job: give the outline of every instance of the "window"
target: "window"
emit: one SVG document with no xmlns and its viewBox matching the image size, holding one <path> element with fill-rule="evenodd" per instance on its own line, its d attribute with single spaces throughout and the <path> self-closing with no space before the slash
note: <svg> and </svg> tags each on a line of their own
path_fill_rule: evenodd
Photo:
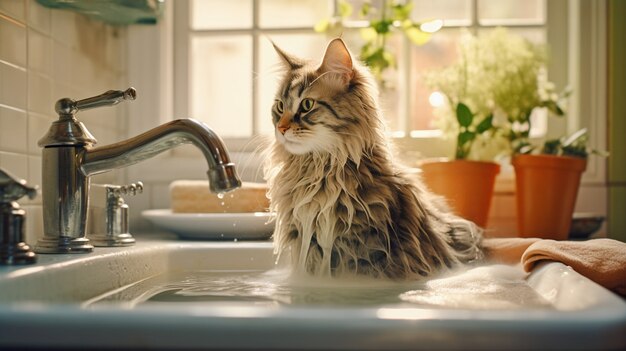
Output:
<svg viewBox="0 0 626 351">
<path fill-rule="evenodd" d="M 271 134 L 272 128 L 269 113 L 277 83 L 276 68 L 279 60 L 271 45 L 270 39 L 290 53 L 303 57 L 320 59 L 328 38 L 312 30 L 317 21 L 335 14 L 338 1 L 304 0 L 190 0 L 175 2 L 175 76 L 177 97 L 175 107 L 176 115 L 186 115 L 203 120 L 213 128 L 234 148 L 241 148 L 257 135 Z M 535 42 L 546 43 L 548 39 L 549 17 L 547 0 L 414 0 L 413 19 L 418 20 L 437 18 L 444 20 L 444 26 L 426 45 L 414 46 L 399 33 L 389 40 L 400 65 L 389 77 L 393 87 L 382 92 L 381 103 L 387 119 L 388 131 L 407 148 L 413 148 L 416 143 L 428 142 L 428 148 L 418 147 L 427 156 L 443 156 L 445 145 L 434 139 L 440 135 L 434 123 L 433 109 L 429 100 L 431 91 L 424 86 L 421 74 L 428 70 L 443 67 L 456 59 L 456 44 L 460 36 L 459 28 L 465 27 L 477 34 L 496 26 L 505 26 Z M 358 53 L 361 42 L 358 30 L 363 24 L 356 20 L 347 24 L 343 36 L 353 52 Z M 554 82 L 561 87 L 566 84 L 567 74 L 562 75 L 566 78 Z M 350 0 L 356 10 L 364 0 Z M 374 0 L 373 4 L 380 4 L 382 0 Z"/>
</svg>

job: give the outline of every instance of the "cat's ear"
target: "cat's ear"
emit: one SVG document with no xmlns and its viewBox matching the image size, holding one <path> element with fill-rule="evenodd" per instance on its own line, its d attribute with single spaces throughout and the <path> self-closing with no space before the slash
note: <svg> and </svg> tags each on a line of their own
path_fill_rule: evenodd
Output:
<svg viewBox="0 0 626 351">
<path fill-rule="evenodd" d="M 319 74 L 331 73 L 338 76 L 342 79 L 343 83 L 347 84 L 353 77 L 353 61 L 350 52 L 341 38 L 336 38 L 329 43 L 323 58 L 322 63 L 318 69 Z"/>
<path fill-rule="evenodd" d="M 281 59 L 281 61 L 287 69 L 294 70 L 296 70 L 303 67 L 304 63 L 302 60 L 294 56 L 287 53 L 281 49 L 272 41 L 272 44 L 276 52 L 277 52 Z"/>
</svg>

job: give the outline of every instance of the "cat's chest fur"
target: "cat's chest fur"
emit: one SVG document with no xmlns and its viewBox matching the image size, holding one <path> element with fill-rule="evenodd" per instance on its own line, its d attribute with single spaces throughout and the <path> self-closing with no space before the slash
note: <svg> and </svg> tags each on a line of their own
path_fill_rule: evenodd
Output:
<svg viewBox="0 0 626 351">
<path fill-rule="evenodd" d="M 321 270 L 329 272 L 331 255 L 337 238 L 348 235 L 356 229 L 354 223 L 357 203 L 360 202 L 357 188 L 359 183 L 355 176 L 353 168 L 341 162 L 337 163 L 327 159 L 303 158 L 294 163 L 285 164 L 273 183 L 281 186 L 270 187 L 273 200 L 273 207 L 277 214 L 277 227 L 273 238 L 279 243 L 279 247 L 287 245 L 294 245 L 292 255 L 300 268 L 308 266 L 306 261 L 311 259 L 310 255 L 317 255 L 311 251 L 320 248 Z"/>
<path fill-rule="evenodd" d="M 334 236 L 335 232 L 334 220 L 338 219 L 337 214 L 337 208 L 346 206 L 345 201 L 351 198 L 348 194 L 354 193 L 354 181 L 346 181 L 346 174 L 328 160 L 324 165 L 319 161 L 306 160 L 297 166 L 291 166 L 295 174 L 284 173 L 281 182 L 286 185 L 285 190 L 290 193 L 288 204 L 283 204 L 290 209 L 292 222 L 298 229 L 306 235 L 329 236 Z"/>
</svg>

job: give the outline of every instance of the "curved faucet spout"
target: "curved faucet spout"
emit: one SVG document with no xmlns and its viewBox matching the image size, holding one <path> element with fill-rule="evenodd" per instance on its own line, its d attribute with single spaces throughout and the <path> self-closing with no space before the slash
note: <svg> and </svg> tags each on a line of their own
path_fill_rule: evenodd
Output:
<svg viewBox="0 0 626 351">
<path fill-rule="evenodd" d="M 180 145 L 191 143 L 200 149 L 207 161 L 209 168 L 208 173 L 211 191 L 216 192 L 223 192 L 235 189 L 242 185 L 224 144 L 220 137 L 205 124 L 194 119 L 180 119 L 163 124 L 144 133 L 124 141 L 100 147 L 85 147 L 82 157 L 81 171 L 88 177 L 92 175 L 127 166 L 134 164 Z"/>
<path fill-rule="evenodd" d="M 85 232 L 89 202 L 90 177 L 96 174 L 131 165 L 155 156 L 160 153 L 182 144 L 192 144 L 201 150 L 208 163 L 208 174 L 211 192 L 221 193 L 240 187 L 241 182 L 224 144 L 220 137 L 205 124 L 193 119 L 183 119 L 171 121 L 132 138 L 109 145 L 98 147 L 92 146 L 96 141 L 83 124 L 74 115 L 80 110 L 97 107 L 115 105 L 124 100 L 134 100 L 136 93 L 134 87 L 123 91 L 108 91 L 100 95 L 77 101 L 67 98 L 57 101 L 55 108 L 59 116 L 39 143 L 42 148 L 42 191 L 44 230 L 44 237 L 38 240 L 35 251 L 39 253 L 78 253 L 91 252 L 93 247 L 85 236 Z"/>
</svg>

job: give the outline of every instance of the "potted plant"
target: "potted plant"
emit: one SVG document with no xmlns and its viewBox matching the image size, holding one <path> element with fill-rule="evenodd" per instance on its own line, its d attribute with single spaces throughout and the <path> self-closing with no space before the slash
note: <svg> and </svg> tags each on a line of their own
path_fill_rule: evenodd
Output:
<svg viewBox="0 0 626 351">
<path fill-rule="evenodd" d="M 462 217 L 470 220 L 482 227 L 486 227 L 494 190 L 496 176 L 500 171 L 500 165 L 494 162 L 468 159 L 474 143 L 480 138 L 496 132 L 492 123 L 493 117 L 492 113 L 483 118 L 473 113 L 468 106 L 459 101 L 455 107 L 457 123 L 459 127 L 456 139 L 455 161 L 440 161 L 423 163 L 421 167 L 423 180 L 432 191 L 445 197 L 454 211 Z"/>
<path fill-rule="evenodd" d="M 509 32 L 503 28 L 497 28 L 479 37 L 465 33 L 458 48 L 459 58 L 455 63 L 441 70 L 428 72 L 425 78 L 427 85 L 445 96 L 447 104 L 436 110 L 437 122 L 446 135 L 456 135 L 456 144 L 454 161 L 426 163 L 422 166 L 424 180 L 432 190 L 446 197 L 458 214 L 486 227 L 496 177 L 500 169 L 498 162 L 507 162 L 515 148 L 521 147 L 530 134 L 530 126 L 535 114 L 547 110 L 557 115 L 563 115 L 563 109 L 559 106 L 566 94 L 558 95 L 554 92 L 554 85 L 548 81 L 545 72 L 546 56 L 544 48 Z"/>
<path fill-rule="evenodd" d="M 528 141 L 519 142 L 522 146 L 512 160 L 516 175 L 516 195 L 518 235 L 522 237 L 538 237 L 557 240 L 563 240 L 568 239 L 582 173 L 586 170 L 587 157 L 590 152 L 604 154 L 595 150 L 589 151 L 587 147 L 587 129 L 581 129 L 568 137 L 546 141 L 538 154 Z"/>
</svg>

